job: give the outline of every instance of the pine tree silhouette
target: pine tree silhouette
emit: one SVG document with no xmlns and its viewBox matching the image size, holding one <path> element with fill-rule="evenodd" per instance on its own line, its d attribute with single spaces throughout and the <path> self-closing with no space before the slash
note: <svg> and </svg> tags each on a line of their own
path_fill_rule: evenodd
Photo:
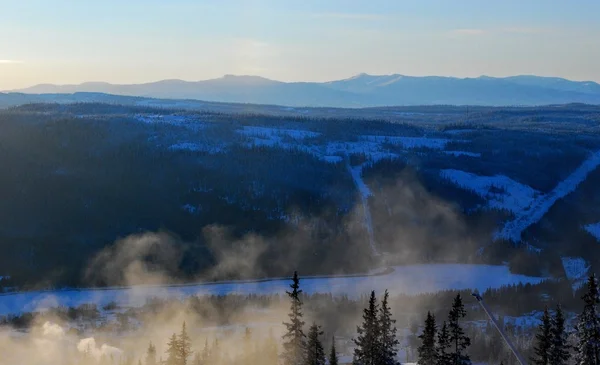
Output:
<svg viewBox="0 0 600 365">
<path fill-rule="evenodd" d="M 309 330 L 307 343 L 306 350 L 306 365 L 325 365 L 326 361 L 326 358 L 323 346 L 319 338 L 323 333 L 320 327 L 314 323 L 312 324 Z"/>
<path fill-rule="evenodd" d="M 363 310 L 363 321 L 362 325 L 357 327 L 357 337 L 353 341 L 356 346 L 354 352 L 353 364 L 358 365 L 379 365 L 380 353 L 381 346 L 380 341 L 380 331 L 378 317 L 378 306 L 374 290 L 371 294 L 368 307 Z"/>
<path fill-rule="evenodd" d="M 396 359 L 398 350 L 397 349 L 399 342 L 397 338 L 397 329 L 395 326 L 395 320 L 391 318 L 391 310 L 388 303 L 389 297 L 388 291 L 386 289 L 379 310 L 379 319 L 378 317 L 380 351 L 378 363 L 382 365 L 395 365 L 400 363 Z"/>
<path fill-rule="evenodd" d="M 460 320 L 466 316 L 466 312 L 460 294 L 458 294 L 455 298 L 448 317 L 448 325 L 449 341 L 452 347 L 451 358 L 451 363 L 454 365 L 469 365 L 471 362 L 466 350 L 470 344 L 470 340 L 460 325 Z"/>
<path fill-rule="evenodd" d="M 571 347 L 568 342 L 567 335 L 565 328 L 565 319 L 561 305 L 560 304 L 556 306 L 555 314 L 552 319 L 552 344 L 550 354 L 550 363 L 553 365 L 567 365 L 571 357 L 570 351 Z"/>
<path fill-rule="evenodd" d="M 576 360 L 579 365 L 600 365 L 600 323 L 598 309 L 598 305 L 600 302 L 597 281 L 595 274 L 589 276 L 587 284 L 587 291 L 582 298 L 585 304 L 582 312 L 579 317 L 577 328 L 577 332 L 578 342 L 577 347 Z"/>
<path fill-rule="evenodd" d="M 531 359 L 531 362 L 536 365 L 550 365 L 551 350 L 553 341 L 552 324 L 550 314 L 547 307 L 543 311 L 542 321 L 538 327 L 538 330 L 535 336 L 536 340 L 536 344 L 534 347 L 534 355 Z"/>
<path fill-rule="evenodd" d="M 303 331 L 304 322 L 302 319 L 303 315 L 302 310 L 302 303 L 300 299 L 301 292 L 297 272 L 295 272 L 290 287 L 292 291 L 285 291 L 291 301 L 290 313 L 288 314 L 289 318 L 289 322 L 283 322 L 286 328 L 286 332 L 283 336 L 283 357 L 284 365 L 301 365 L 305 363 L 306 341 L 306 337 Z"/>
<path fill-rule="evenodd" d="M 418 348 L 418 359 L 417 363 L 420 365 L 436 365 L 437 361 L 436 342 L 436 337 L 437 331 L 434 314 L 433 316 L 429 311 L 426 317 L 424 328 L 422 334 L 417 337 L 421 340 L 421 344 Z"/>
</svg>

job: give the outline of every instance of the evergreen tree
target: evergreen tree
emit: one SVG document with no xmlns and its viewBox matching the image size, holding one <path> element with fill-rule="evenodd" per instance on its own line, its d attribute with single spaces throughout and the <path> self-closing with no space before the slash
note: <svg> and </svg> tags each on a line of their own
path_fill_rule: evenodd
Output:
<svg viewBox="0 0 600 365">
<path fill-rule="evenodd" d="M 156 352 L 156 347 L 150 342 L 146 353 L 145 362 L 146 365 L 157 365 Z"/>
<path fill-rule="evenodd" d="M 374 290 L 371 294 L 368 307 L 363 310 L 363 321 L 362 325 L 357 327 L 357 338 L 352 340 L 355 345 L 353 363 L 356 365 L 379 365 L 380 353 L 381 346 L 380 341 L 380 334 L 378 316 L 378 306 Z"/>
<path fill-rule="evenodd" d="M 306 365 L 325 365 L 326 361 L 326 358 L 323 346 L 319 338 L 323 333 L 320 327 L 314 323 L 309 329 L 306 350 Z"/>
<path fill-rule="evenodd" d="M 177 335 L 174 333 L 170 338 L 168 343 L 167 344 L 167 351 L 166 349 L 167 358 L 165 364 L 168 365 L 180 365 L 179 352 L 179 341 Z"/>
<path fill-rule="evenodd" d="M 577 350 L 577 363 L 580 365 L 600 365 L 600 322 L 598 316 L 598 307 L 599 301 L 597 280 L 595 275 L 589 275 L 587 286 L 587 291 L 582 298 L 585 304 L 582 312 L 579 317 L 577 328 L 577 335 L 578 339 Z"/>
<path fill-rule="evenodd" d="M 550 355 L 550 365 L 568 365 L 570 358 L 570 346 L 568 342 L 567 334 L 565 328 L 565 319 L 561 306 L 557 305 L 555 313 L 552 319 L 552 345 Z"/>
<path fill-rule="evenodd" d="M 380 339 L 379 342 L 381 346 L 380 351 L 380 358 L 377 364 L 384 365 L 395 365 L 400 363 L 395 359 L 398 352 L 397 348 L 399 344 L 397 337 L 397 329 L 395 326 L 396 320 L 391 318 L 391 310 L 388 303 L 389 295 L 388 291 L 386 290 L 383 297 L 379 311 L 379 315 L 378 322 Z"/>
<path fill-rule="evenodd" d="M 536 344 L 534 348 L 534 355 L 536 355 L 531 358 L 531 362 L 536 365 L 550 365 L 550 357 L 553 340 L 552 321 L 547 307 L 546 306 L 542 317 L 542 321 L 539 326 L 537 334 L 535 336 L 536 340 Z"/>
<path fill-rule="evenodd" d="M 438 331 L 438 336 L 436 348 L 436 365 L 452 365 L 452 357 L 450 352 L 451 344 L 450 340 L 450 336 L 446 322 L 443 322 L 439 332 Z"/>
<path fill-rule="evenodd" d="M 454 365 L 467 365 L 471 363 L 470 359 L 466 352 L 467 347 L 470 346 L 470 340 L 460 325 L 460 320 L 466 316 L 466 312 L 460 294 L 457 294 L 453 302 L 453 304 L 448 317 L 448 326 L 449 340 L 452 349 L 451 356 L 451 363 Z"/>
<path fill-rule="evenodd" d="M 436 337 L 437 329 L 436 327 L 435 318 L 429 311 L 426 318 L 424 328 L 422 334 L 417 337 L 421 340 L 421 344 L 418 348 L 418 365 L 437 365 Z"/>
<path fill-rule="evenodd" d="M 286 291 L 286 294 L 290 297 L 291 303 L 289 318 L 289 322 L 283 322 L 286 328 L 286 332 L 283 336 L 283 357 L 284 365 L 301 365 L 305 363 L 306 339 L 303 330 L 304 322 L 302 319 L 303 315 L 302 310 L 302 303 L 300 299 L 300 295 L 303 291 L 298 288 L 300 287 L 297 272 L 294 272 L 293 281 L 290 287 L 292 291 Z"/>
<path fill-rule="evenodd" d="M 192 354 L 191 347 L 191 340 L 188 334 L 186 329 L 186 325 L 185 320 L 182 325 L 182 328 L 178 338 L 178 357 L 180 365 L 187 365 L 189 358 Z"/>
<path fill-rule="evenodd" d="M 332 343 L 329 358 L 329 365 L 338 365 L 338 357 L 335 345 L 335 337 L 332 337 Z"/>
</svg>

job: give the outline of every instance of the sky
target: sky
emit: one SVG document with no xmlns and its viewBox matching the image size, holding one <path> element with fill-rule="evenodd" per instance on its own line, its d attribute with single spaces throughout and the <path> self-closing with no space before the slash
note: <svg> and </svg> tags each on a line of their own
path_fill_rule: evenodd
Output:
<svg viewBox="0 0 600 365">
<path fill-rule="evenodd" d="M 10 90 L 42 83 L 69 84 L 93 81 L 117 83 L 141 83 L 166 79 L 201 80 L 221 77 L 226 74 L 256 75 L 283 81 L 325 81 L 346 78 L 362 72 L 376 74 L 432 75 L 466 77 L 530 74 L 563 77 L 575 80 L 600 82 L 600 0 L 231 0 L 0 0 L 0 90 Z"/>
</svg>

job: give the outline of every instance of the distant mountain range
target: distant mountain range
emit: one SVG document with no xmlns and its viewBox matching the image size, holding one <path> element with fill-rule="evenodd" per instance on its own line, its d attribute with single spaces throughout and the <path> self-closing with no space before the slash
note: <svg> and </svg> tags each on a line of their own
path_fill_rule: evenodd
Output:
<svg viewBox="0 0 600 365">
<path fill-rule="evenodd" d="M 424 77 L 405 76 L 398 74 L 377 76 L 377 75 L 360 74 L 347 79 L 328 82 L 282 82 L 255 76 L 242 76 L 226 75 L 220 78 L 202 81 L 164 80 L 150 83 L 122 85 L 99 82 L 89 82 L 77 85 L 64 85 L 42 84 L 12 92 L 31 94 L 69 94 L 79 92 L 94 92 L 130 96 L 176 99 L 196 99 L 208 101 L 260 104 L 272 104 L 297 107 L 301 106 L 324 107 L 364 107 L 443 104 L 450 105 L 488 105 L 492 106 L 515 105 L 536 105 L 577 103 L 600 104 L 600 84 L 589 81 L 579 82 L 561 78 L 530 76 L 516 76 L 501 78 L 483 76 L 475 78 L 463 78 L 428 76 Z"/>
</svg>

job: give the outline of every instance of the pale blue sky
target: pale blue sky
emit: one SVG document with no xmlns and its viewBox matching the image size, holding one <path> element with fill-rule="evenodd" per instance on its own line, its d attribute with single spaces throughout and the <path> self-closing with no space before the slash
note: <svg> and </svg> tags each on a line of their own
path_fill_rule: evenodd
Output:
<svg viewBox="0 0 600 365">
<path fill-rule="evenodd" d="M 323 81 L 348 77 L 361 72 L 376 74 L 437 75 L 465 77 L 534 74 L 600 82 L 600 0 L 300 0 L 94 0 L 0 0 L 0 90 L 24 87 L 39 83 L 77 83 L 87 81 L 106 81 L 116 83 L 136 83 L 167 79 L 203 80 L 229 74 L 252 74 L 285 81 Z"/>
</svg>

